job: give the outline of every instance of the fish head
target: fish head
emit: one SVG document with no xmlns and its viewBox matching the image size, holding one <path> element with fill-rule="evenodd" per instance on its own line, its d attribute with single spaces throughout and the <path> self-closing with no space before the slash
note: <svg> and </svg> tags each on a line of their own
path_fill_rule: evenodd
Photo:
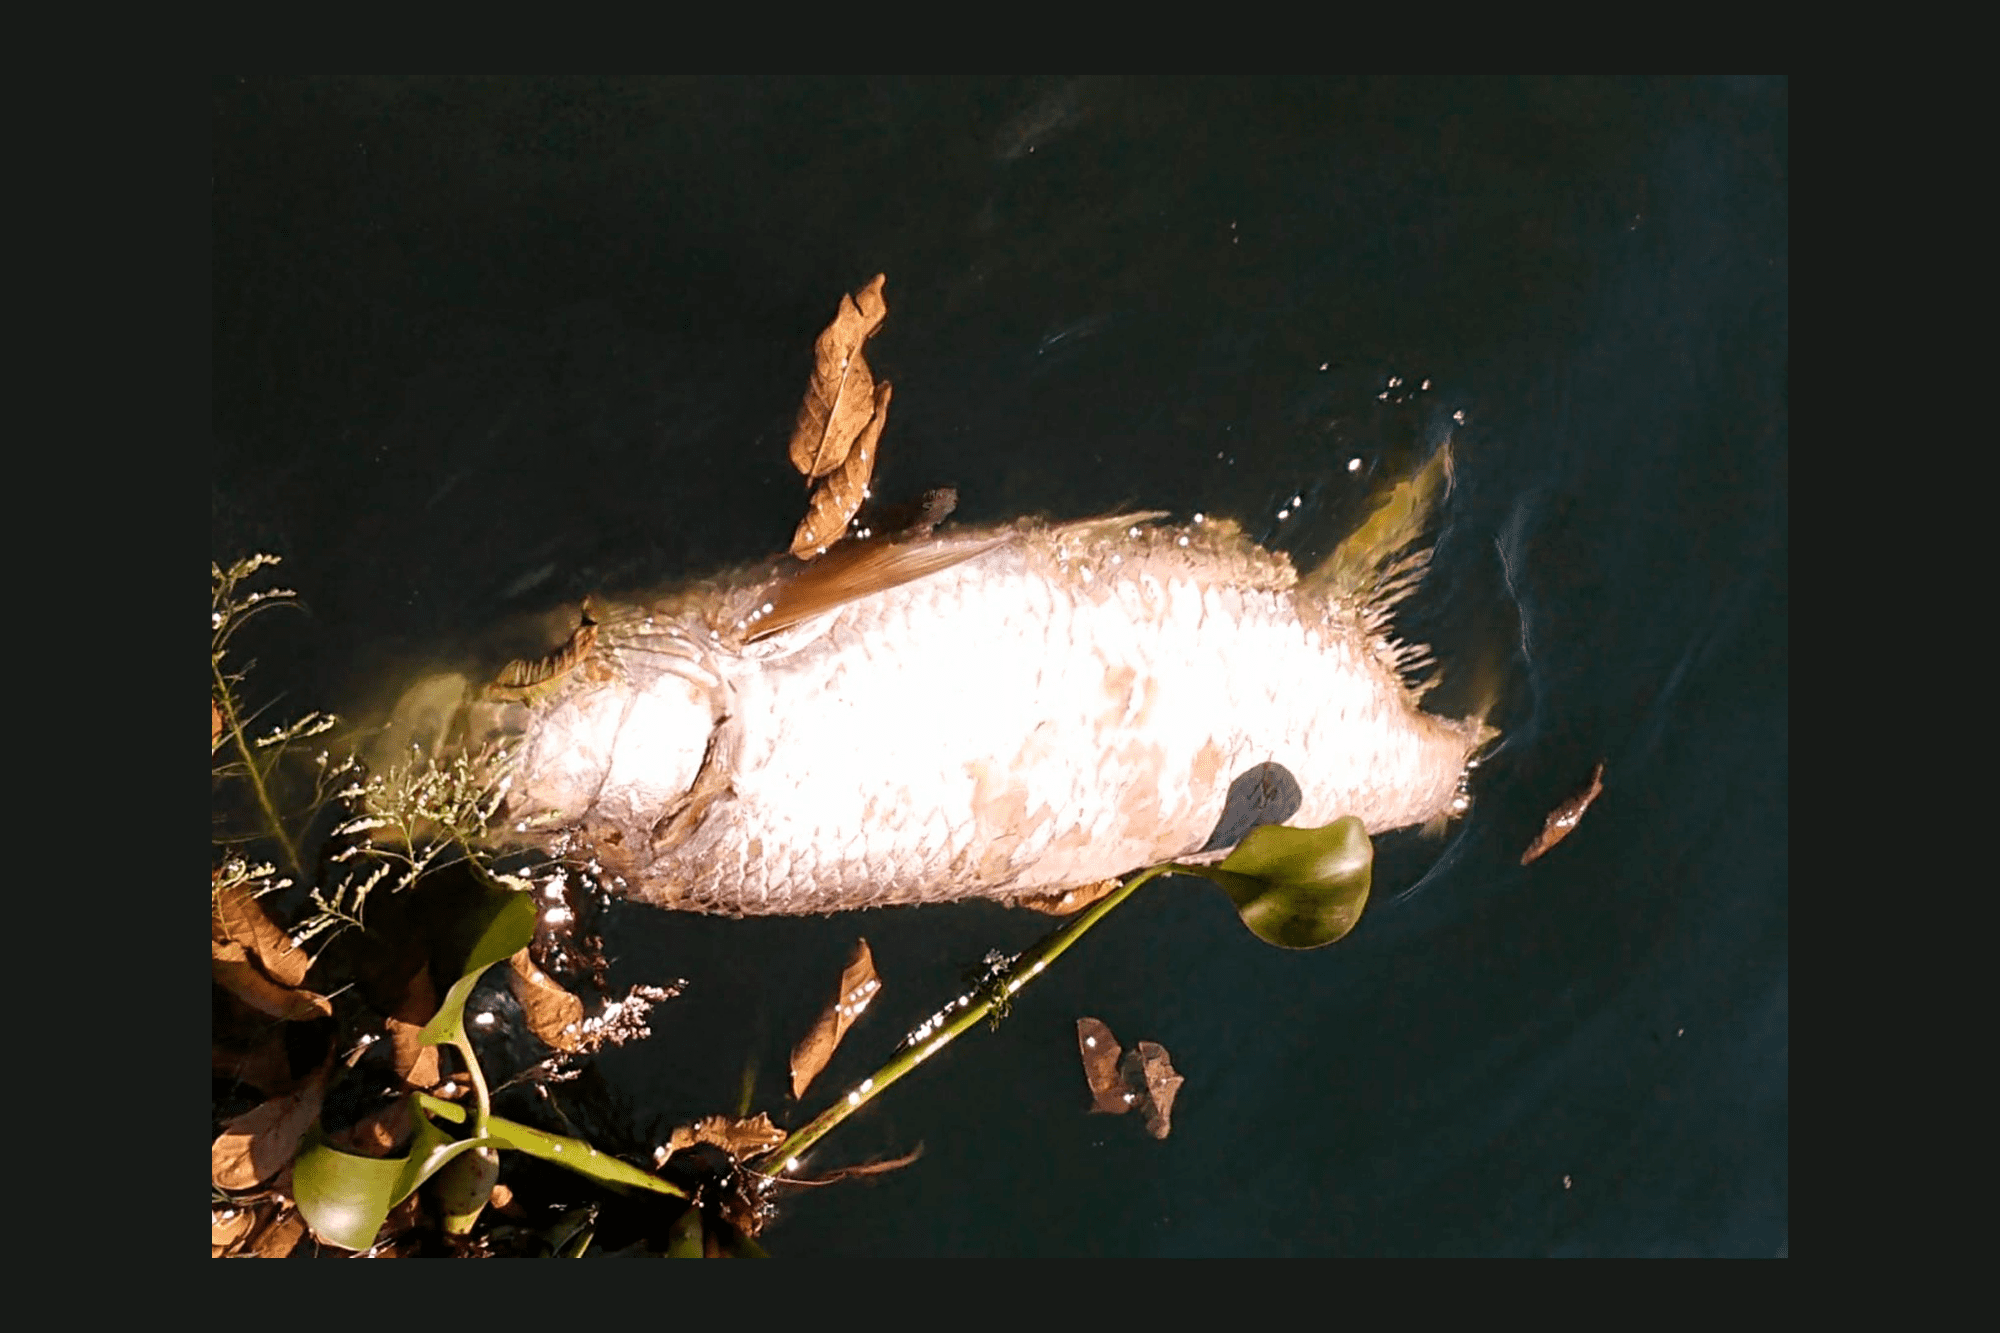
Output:
<svg viewBox="0 0 2000 1333">
<path fill-rule="evenodd" d="M 698 676 L 662 669 L 599 680 L 578 679 L 544 699 L 485 701 L 472 707 L 467 743 L 502 755 L 504 793 L 491 823 L 500 841 L 546 841 L 547 834 L 574 829 L 615 870 L 643 864 L 675 814 L 686 807 L 709 758 L 721 716 L 709 683 Z"/>
</svg>

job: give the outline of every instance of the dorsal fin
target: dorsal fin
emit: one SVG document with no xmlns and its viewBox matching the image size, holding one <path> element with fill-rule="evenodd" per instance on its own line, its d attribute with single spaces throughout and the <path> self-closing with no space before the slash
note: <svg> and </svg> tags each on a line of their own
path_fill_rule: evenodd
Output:
<svg viewBox="0 0 2000 1333">
<path fill-rule="evenodd" d="M 986 552 L 1011 539 L 1011 532 L 982 539 L 948 539 L 905 543 L 871 542 L 850 544 L 834 548 L 768 594 L 771 610 L 762 614 L 744 641 L 751 644 L 850 602 L 935 574 Z"/>
</svg>

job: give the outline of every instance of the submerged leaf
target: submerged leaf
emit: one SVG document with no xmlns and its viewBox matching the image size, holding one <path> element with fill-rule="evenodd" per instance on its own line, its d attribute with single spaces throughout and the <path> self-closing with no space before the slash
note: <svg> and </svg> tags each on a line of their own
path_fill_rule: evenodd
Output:
<svg viewBox="0 0 2000 1333">
<path fill-rule="evenodd" d="M 1543 828 L 1522 855 L 1519 863 L 1524 866 L 1538 859 L 1569 834 L 1603 789 L 1604 762 L 1599 760 L 1586 786 L 1556 807 L 1546 818 Z"/>
<path fill-rule="evenodd" d="M 834 319 L 820 335 L 815 345 L 815 365 L 788 450 L 794 467 L 810 480 L 825 476 L 846 461 L 851 444 L 869 420 L 874 396 L 874 381 L 862 353 L 864 343 L 879 329 L 887 314 L 883 291 L 886 276 L 878 274 L 868 285 L 851 296 L 843 296 Z"/>
<path fill-rule="evenodd" d="M 865 1010 L 882 986 L 865 939 L 858 942 L 842 974 L 838 991 L 811 1029 L 792 1052 L 790 1064 L 794 1098 L 800 1097 L 826 1065 L 851 1025 Z"/>
<path fill-rule="evenodd" d="M 1270 824 L 1252 830 L 1217 867 L 1178 867 L 1184 873 L 1199 875 L 1219 884 L 1230 897 L 1247 928 L 1269 944 L 1292 949 L 1316 948 L 1338 940 L 1354 928 L 1365 906 L 1372 881 L 1372 845 L 1359 818 L 1351 815 L 1324 827 L 1310 830 Z"/>
</svg>

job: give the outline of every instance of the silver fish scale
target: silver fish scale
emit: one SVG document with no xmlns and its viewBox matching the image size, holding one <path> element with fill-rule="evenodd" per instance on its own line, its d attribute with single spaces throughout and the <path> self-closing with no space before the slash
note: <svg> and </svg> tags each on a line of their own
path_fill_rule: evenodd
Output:
<svg viewBox="0 0 2000 1333">
<path fill-rule="evenodd" d="M 748 648 L 710 650 L 702 665 L 720 679 L 717 759 L 728 781 L 690 830 L 652 850 L 626 844 L 616 859 L 629 895 L 668 906 L 730 914 L 798 913 L 1058 891 L 1199 851 L 1215 831 L 1233 780 L 1265 763 L 1281 764 L 1299 783 L 1304 803 L 1287 822 L 1311 826 L 1358 814 L 1372 832 L 1428 821 L 1449 810 L 1481 728 L 1421 712 L 1394 669 L 1394 645 L 1366 630 L 1363 611 L 1299 589 L 1289 564 L 1221 526 L 1108 530 L 1105 524 L 1014 528 L 999 545 L 940 572 L 850 601 Z M 630 721 L 593 801 L 596 822 L 636 841 L 673 812 L 659 775 L 636 771 Z M 629 637 L 616 646 L 626 683 L 596 687 L 644 691 L 658 671 Z M 691 610 L 682 629 L 702 640 L 707 621 Z M 526 753 L 553 757 L 556 746 L 533 744 Z M 631 707 L 633 719 L 671 714 Z"/>
</svg>

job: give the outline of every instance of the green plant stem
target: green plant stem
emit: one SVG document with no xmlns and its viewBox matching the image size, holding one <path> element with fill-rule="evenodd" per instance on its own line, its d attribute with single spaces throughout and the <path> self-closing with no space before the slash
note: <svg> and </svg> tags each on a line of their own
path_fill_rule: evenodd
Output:
<svg viewBox="0 0 2000 1333">
<path fill-rule="evenodd" d="M 1014 960 L 1005 974 L 982 994 L 961 996 L 962 1009 L 933 1035 L 927 1035 L 902 1050 L 868 1078 L 858 1084 L 805 1127 L 793 1133 L 752 1169 L 775 1178 L 796 1166 L 796 1159 L 845 1119 L 990 1014 L 998 1004 L 1008 1000 L 1144 883 L 1162 875 L 1187 868 L 1168 862 L 1139 873 Z"/>
<path fill-rule="evenodd" d="M 472 1081 L 475 1098 L 471 1137 L 484 1139 L 489 1134 L 488 1124 L 491 1112 L 489 1089 L 481 1067 L 472 1050 L 469 1036 L 461 1034 L 450 1043 L 458 1052 L 468 1071 Z"/>
<path fill-rule="evenodd" d="M 212 656 L 212 676 L 232 740 L 245 765 L 254 792 L 269 829 L 284 851 L 289 867 L 294 875 L 303 876 L 303 863 L 297 848 L 277 811 L 240 720 L 234 696 L 220 670 L 220 656 Z"/>
</svg>

